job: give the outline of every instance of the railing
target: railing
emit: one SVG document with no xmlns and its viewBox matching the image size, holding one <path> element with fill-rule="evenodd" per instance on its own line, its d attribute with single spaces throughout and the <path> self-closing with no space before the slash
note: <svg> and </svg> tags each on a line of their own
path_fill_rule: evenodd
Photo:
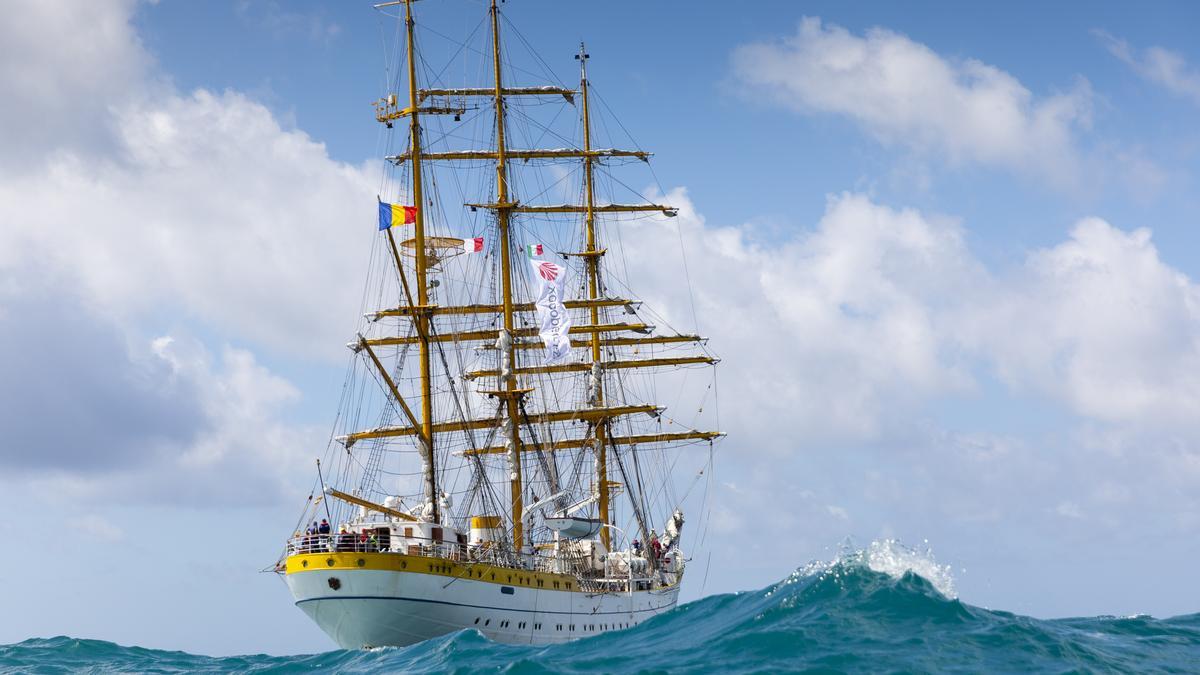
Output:
<svg viewBox="0 0 1200 675">
<path fill-rule="evenodd" d="M 584 569 L 573 559 L 534 554 L 518 554 L 487 544 L 469 544 L 422 537 L 368 535 L 365 540 L 359 533 L 342 533 L 302 535 L 291 537 L 286 544 L 286 555 L 326 553 L 392 553 L 434 558 L 465 564 L 489 564 L 501 567 L 550 573 L 567 574 L 577 578 L 581 589 L 588 592 L 627 592 L 651 587 L 656 578 L 669 585 L 662 573 L 667 572 L 674 578 L 674 571 L 661 570 L 642 575 L 634 573 L 632 566 L 620 577 L 606 577 L 601 570 Z M 575 571 L 570 571 L 570 567 L 581 567 Z M 679 554 L 677 549 L 670 554 Z"/>
<path fill-rule="evenodd" d="M 510 568 L 553 573 L 563 573 L 554 567 L 558 559 L 534 554 L 519 554 L 499 549 L 493 544 L 472 544 L 412 536 L 368 536 L 365 540 L 357 533 L 333 533 L 295 536 L 287 540 L 286 551 L 287 556 L 300 554 L 349 552 L 358 553 L 392 553 L 434 558 L 463 563 L 483 563 Z"/>
</svg>

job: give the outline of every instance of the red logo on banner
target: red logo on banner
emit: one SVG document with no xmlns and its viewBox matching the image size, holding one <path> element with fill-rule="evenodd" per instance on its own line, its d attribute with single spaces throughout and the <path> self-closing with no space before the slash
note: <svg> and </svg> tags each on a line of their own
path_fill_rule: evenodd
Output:
<svg viewBox="0 0 1200 675">
<path fill-rule="evenodd" d="M 544 279 L 551 282 L 555 280 L 561 271 L 560 267 L 552 263 L 546 262 L 542 262 L 537 267 L 539 275 Z"/>
</svg>

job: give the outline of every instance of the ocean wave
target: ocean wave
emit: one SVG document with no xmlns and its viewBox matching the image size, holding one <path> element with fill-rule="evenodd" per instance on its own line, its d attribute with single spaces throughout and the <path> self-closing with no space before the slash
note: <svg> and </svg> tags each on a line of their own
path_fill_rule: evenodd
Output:
<svg viewBox="0 0 1200 675">
<path fill-rule="evenodd" d="M 809 563 L 774 585 L 758 591 L 708 596 L 629 629 L 553 646 L 537 647 L 496 644 L 470 629 L 408 647 L 289 656 L 252 655 L 220 658 L 118 645 L 104 641 L 62 637 L 29 640 L 0 648 L 0 670 L 51 672 L 372 672 L 384 671 L 541 673 L 552 672 L 773 672 L 821 669 L 840 671 L 881 670 L 950 671 L 1192 671 L 1200 661 L 1200 613 L 1162 620 L 1147 616 L 1043 620 L 971 606 L 958 599 L 949 567 L 937 563 L 931 553 L 886 540 L 842 552 L 832 560 Z"/>
</svg>

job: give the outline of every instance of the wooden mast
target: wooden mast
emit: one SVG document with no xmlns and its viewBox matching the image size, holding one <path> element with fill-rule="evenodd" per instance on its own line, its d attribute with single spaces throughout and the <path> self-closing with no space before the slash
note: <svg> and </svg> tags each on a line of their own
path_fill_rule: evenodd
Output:
<svg viewBox="0 0 1200 675">
<path fill-rule="evenodd" d="M 414 225 L 417 304 L 414 317 L 420 341 L 419 350 L 422 420 L 421 454 L 424 465 L 424 489 L 426 501 L 432 505 L 433 522 L 440 522 L 440 508 L 437 490 L 433 434 L 432 430 L 434 417 L 430 360 L 428 294 L 425 226 L 419 118 L 415 60 L 414 23 L 412 12 L 412 0 L 405 0 L 405 19 L 407 35 L 407 54 L 410 118 L 410 136 L 412 159 L 412 195 L 416 212 Z"/>
<path fill-rule="evenodd" d="M 585 260 L 587 273 L 588 301 L 595 301 L 599 296 L 599 263 L 604 251 L 598 249 L 595 224 L 594 167 L 590 134 L 589 96 L 586 63 L 589 57 L 581 41 L 579 54 L 575 58 L 580 61 L 580 88 L 582 99 L 585 183 L 585 227 L 586 249 L 582 254 Z M 596 472 L 599 518 L 602 523 L 610 524 L 610 496 L 607 475 L 607 421 L 601 421 L 595 427 L 596 457 Z M 600 408 L 604 405 L 602 353 L 599 332 L 592 332 L 590 338 L 592 381 L 592 404 Z M 611 550 L 611 535 L 608 527 L 602 527 L 600 535 L 605 551 Z M 592 326 L 599 324 L 599 307 L 594 305 L 589 308 Z"/>
<path fill-rule="evenodd" d="M 520 400 L 524 393 L 519 390 L 511 338 L 514 327 L 512 288 L 510 225 L 510 208 L 507 178 L 504 96 L 502 80 L 498 5 L 495 0 L 490 1 L 494 75 L 494 98 L 496 133 L 497 216 L 500 251 L 503 325 L 508 338 L 500 356 L 501 361 L 509 363 L 509 373 L 499 368 L 497 389 L 505 403 L 509 434 L 508 441 L 512 446 L 510 474 L 511 508 L 514 553 L 523 549 L 523 522 L 522 453 L 519 418 Z"/>
</svg>

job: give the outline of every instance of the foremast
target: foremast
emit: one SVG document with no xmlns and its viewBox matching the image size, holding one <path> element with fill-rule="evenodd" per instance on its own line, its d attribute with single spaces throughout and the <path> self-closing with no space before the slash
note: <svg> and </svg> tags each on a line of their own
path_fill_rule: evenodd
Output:
<svg viewBox="0 0 1200 675">
<path fill-rule="evenodd" d="M 365 338 L 360 338 L 359 347 L 365 350 L 415 430 L 423 466 L 423 485 L 424 501 L 434 522 L 440 519 L 440 506 L 438 497 L 433 426 L 434 414 L 432 391 L 430 336 L 431 316 L 428 296 L 427 259 L 422 161 L 420 115 L 416 75 L 415 22 L 412 11 L 412 0 L 402 0 L 384 5 L 404 4 L 405 8 L 406 51 L 409 97 L 409 107 L 379 118 L 391 127 L 391 120 L 408 115 L 410 123 L 410 143 L 409 152 L 412 156 L 411 193 L 415 208 L 414 224 L 416 293 L 415 302 L 392 230 L 386 230 L 389 246 L 409 310 L 413 319 L 419 345 L 421 419 L 419 424 L 388 372 Z"/>
</svg>

